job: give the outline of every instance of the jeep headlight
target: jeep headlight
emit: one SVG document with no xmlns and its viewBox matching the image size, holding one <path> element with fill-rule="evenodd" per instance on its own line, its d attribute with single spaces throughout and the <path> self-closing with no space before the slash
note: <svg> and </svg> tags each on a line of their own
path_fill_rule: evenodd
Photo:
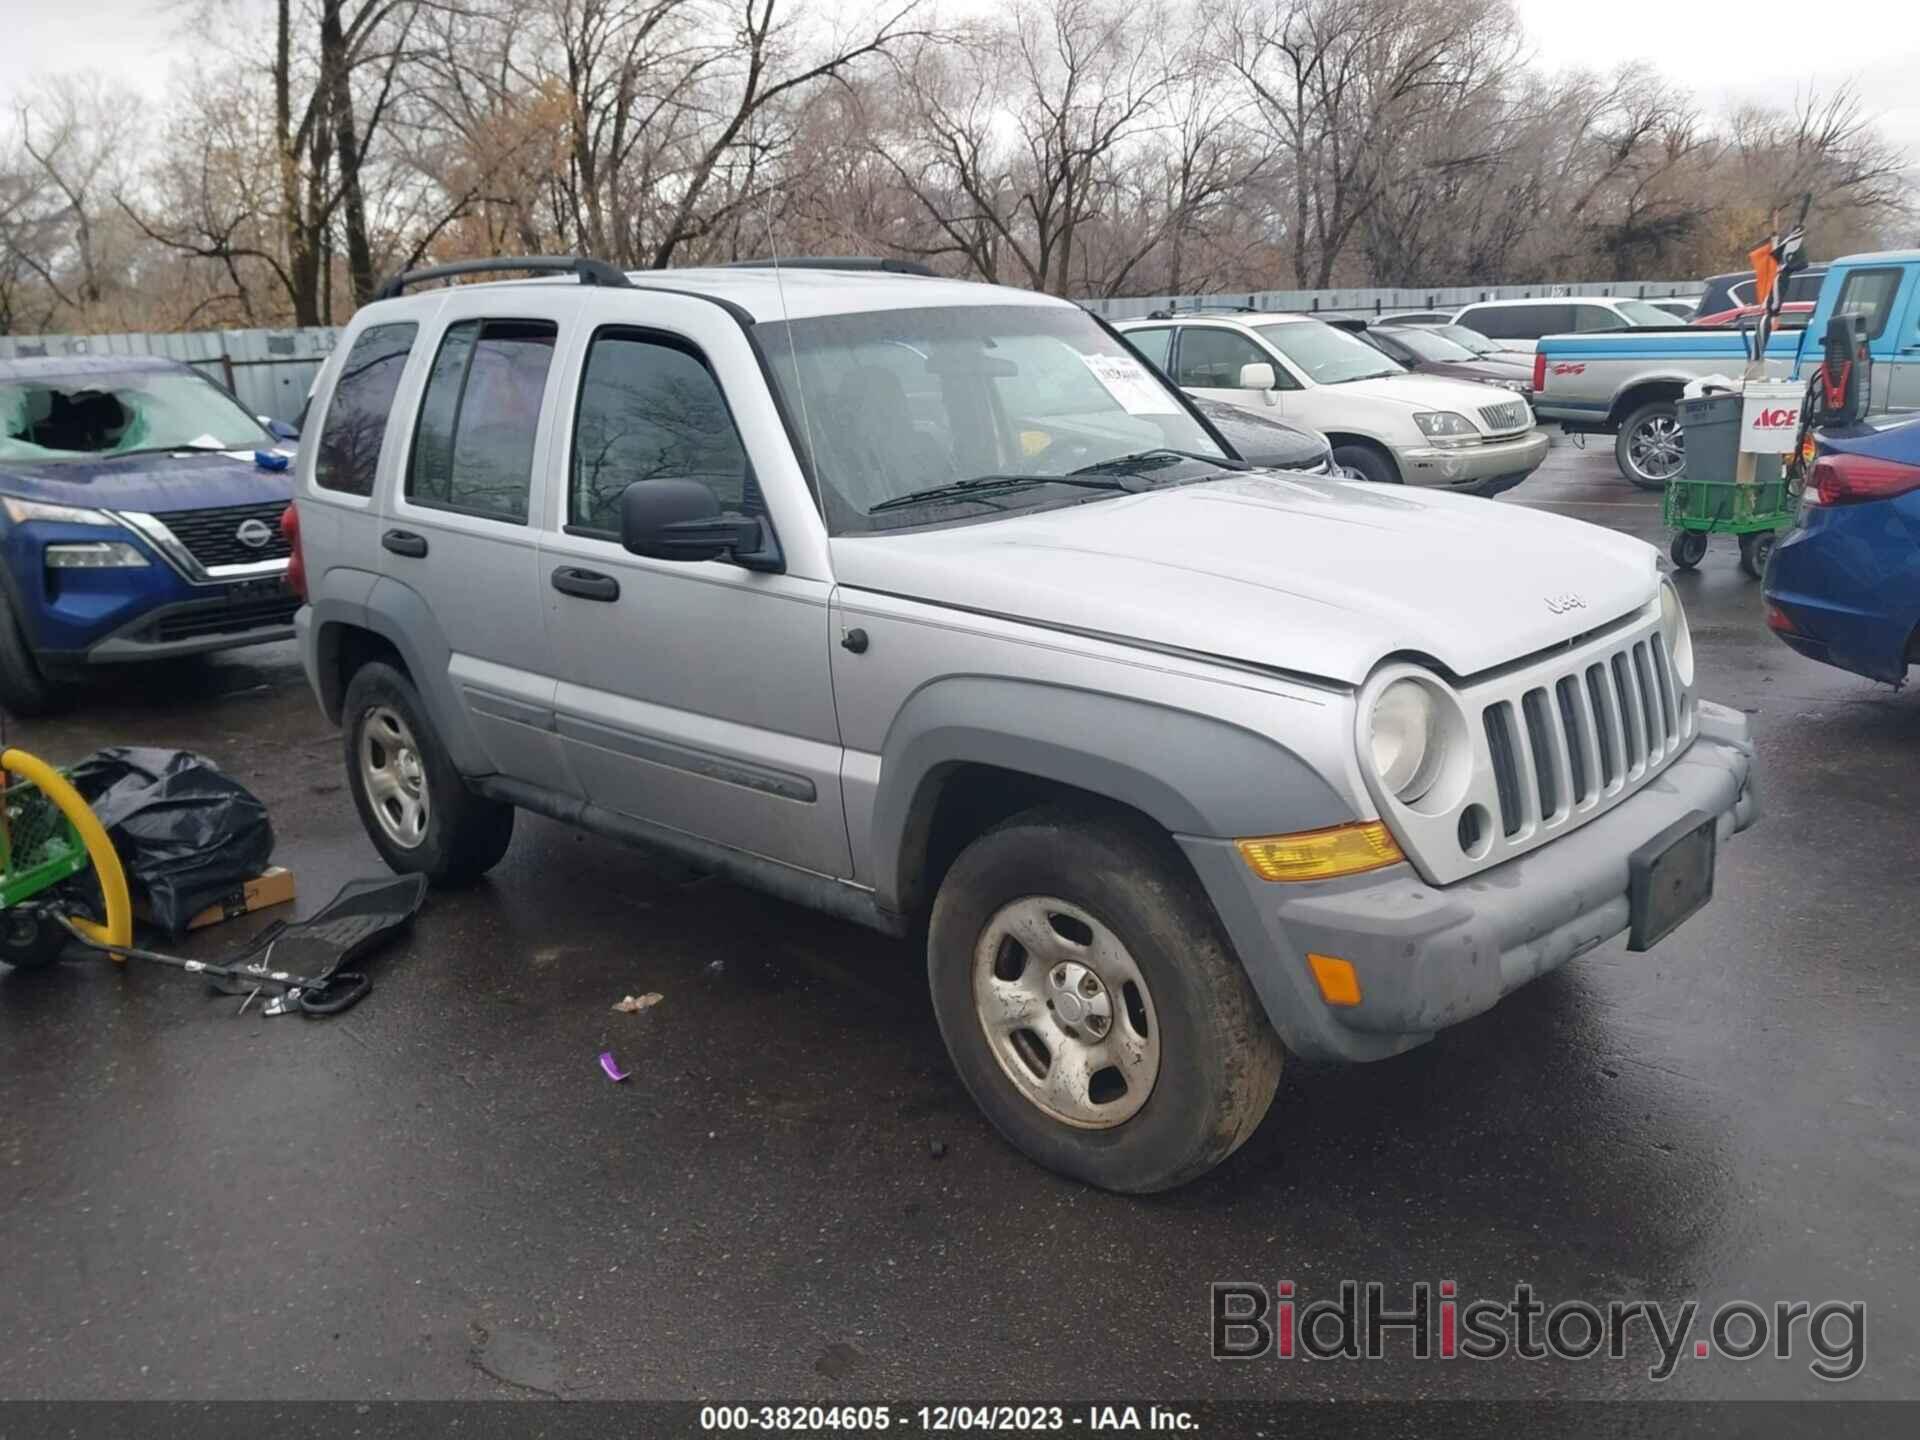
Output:
<svg viewBox="0 0 1920 1440">
<path fill-rule="evenodd" d="M 1430 439 L 1455 439 L 1475 437 L 1478 433 L 1470 422 L 1463 416 L 1454 412 L 1420 412 L 1414 414 L 1413 420 L 1422 433 Z"/>
<path fill-rule="evenodd" d="M 1369 747 L 1367 756 L 1382 786 L 1402 804 L 1416 803 L 1432 788 L 1446 758 L 1447 738 L 1440 707 L 1430 685 L 1412 678 L 1401 678 L 1388 685 L 1375 700 L 1368 724 Z"/>
<path fill-rule="evenodd" d="M 1690 687 L 1693 682 L 1695 667 L 1689 626 L 1680 597 L 1671 581 L 1663 578 L 1661 582 L 1660 597 L 1661 621 L 1664 641 L 1672 664 L 1682 686 Z"/>
</svg>

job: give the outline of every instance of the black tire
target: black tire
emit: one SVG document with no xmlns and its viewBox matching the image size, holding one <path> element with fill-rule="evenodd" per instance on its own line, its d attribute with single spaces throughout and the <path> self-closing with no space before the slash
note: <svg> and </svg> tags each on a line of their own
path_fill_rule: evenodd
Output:
<svg viewBox="0 0 1920 1440">
<path fill-rule="evenodd" d="M 59 960 L 66 947 L 69 937 L 54 921 L 42 917 L 29 910 L 16 910 L 0 915 L 0 963 L 23 971 L 49 968 Z"/>
<path fill-rule="evenodd" d="M 1383 451 L 1369 444 L 1349 443 L 1333 448 L 1332 459 L 1336 470 L 1355 472 L 1369 482 L 1385 484 L 1401 484 L 1401 477 L 1395 462 Z"/>
<path fill-rule="evenodd" d="M 1763 579 L 1768 561 L 1773 551 L 1776 539 L 1776 533 L 1769 531 L 1744 534 L 1740 537 L 1740 567 L 1748 575 L 1756 580 Z"/>
<path fill-rule="evenodd" d="M 41 715 L 58 708 L 62 698 L 62 687 L 48 678 L 37 662 L 20 627 L 4 586 L 0 586 L 0 704 L 13 714 L 24 717 Z"/>
<path fill-rule="evenodd" d="M 348 685 L 343 706 L 344 753 L 350 789 L 365 830 L 387 864 L 396 872 L 425 874 L 438 887 L 471 883 L 497 864 L 511 843 L 515 808 L 473 794 L 458 774 L 412 682 L 398 669 L 377 660 L 360 667 Z M 366 725 L 384 714 L 397 716 L 411 735 L 425 800 L 426 817 L 417 844 L 401 844 L 378 815 L 360 757 Z"/>
<path fill-rule="evenodd" d="M 1615 451 L 1617 467 L 1622 475 L 1638 488 L 1656 492 L 1663 491 L 1668 480 L 1684 472 L 1684 453 L 1683 442 L 1679 451 L 1679 467 L 1669 472 L 1655 473 L 1636 462 L 1633 452 L 1640 432 L 1662 424 L 1671 427 L 1673 436 L 1679 436 L 1677 403 L 1670 400 L 1659 400 L 1640 406 L 1623 421 L 1616 437 Z"/>
<path fill-rule="evenodd" d="M 928 944 L 930 981 L 938 1021 L 956 1069 L 976 1102 L 1007 1141 L 1044 1166 L 1095 1186 L 1128 1194 L 1161 1191 L 1190 1181 L 1231 1155 L 1251 1135 L 1271 1105 L 1280 1074 L 1283 1051 L 1199 884 L 1164 836 L 1122 817 L 1062 807 L 1044 807 L 1015 816 L 971 843 L 949 869 L 933 907 Z M 1082 1128 L 1047 1112 L 1016 1085 L 994 1050 L 974 999 L 975 950 L 992 922 L 1009 904 L 1034 897 L 1056 898 L 1094 918 L 1122 942 L 1147 987 L 1159 1052 L 1157 1074 L 1138 1109 L 1110 1128 Z"/>
<path fill-rule="evenodd" d="M 1708 548 L 1708 536 L 1704 531 L 1677 531 L 1670 544 L 1670 558 L 1675 566 L 1683 570 L 1693 569 L 1704 557 Z"/>
</svg>

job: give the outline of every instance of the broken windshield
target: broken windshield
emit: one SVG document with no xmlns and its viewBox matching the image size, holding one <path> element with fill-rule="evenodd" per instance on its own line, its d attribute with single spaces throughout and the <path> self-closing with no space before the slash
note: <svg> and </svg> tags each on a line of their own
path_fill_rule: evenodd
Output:
<svg viewBox="0 0 1920 1440">
<path fill-rule="evenodd" d="M 0 460 L 33 463 L 89 461 L 136 453 L 182 450 L 248 451 L 274 445 L 274 439 L 226 393 L 196 374 L 158 370 L 142 372 L 0 381 Z"/>
</svg>

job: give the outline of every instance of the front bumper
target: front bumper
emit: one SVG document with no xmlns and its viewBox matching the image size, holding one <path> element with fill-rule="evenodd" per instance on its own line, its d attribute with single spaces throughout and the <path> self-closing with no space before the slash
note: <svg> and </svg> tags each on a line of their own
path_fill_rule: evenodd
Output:
<svg viewBox="0 0 1920 1440">
<path fill-rule="evenodd" d="M 1462 447 L 1420 447 L 1396 450 L 1404 482 L 1411 484 L 1462 488 L 1509 477 L 1524 477 L 1542 464 L 1550 448 L 1550 436 L 1537 428 L 1510 439 Z"/>
<path fill-rule="evenodd" d="M 1428 886 L 1409 864 L 1337 881 L 1283 884 L 1261 881 L 1248 870 L 1231 841 L 1179 836 L 1179 842 L 1201 877 L 1281 1038 L 1296 1054 L 1319 1059 L 1371 1060 L 1397 1053 L 1489 1008 L 1509 992 L 1627 930 L 1629 855 L 1693 811 L 1714 815 L 1721 841 L 1749 826 L 1758 816 L 1751 774 L 1753 750 L 1746 716 L 1701 702 L 1693 745 L 1634 796 L 1554 842 L 1448 887 Z M 1305 959 L 1309 952 L 1340 957 L 1355 966 L 1363 998 L 1357 1007 L 1331 1007 L 1323 1001 Z"/>
</svg>

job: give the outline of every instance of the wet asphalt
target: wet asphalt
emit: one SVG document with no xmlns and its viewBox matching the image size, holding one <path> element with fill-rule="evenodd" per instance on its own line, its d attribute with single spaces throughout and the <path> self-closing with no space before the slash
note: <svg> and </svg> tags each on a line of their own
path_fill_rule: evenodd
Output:
<svg viewBox="0 0 1920 1440">
<path fill-rule="evenodd" d="M 1920 1148 L 1920 914 L 1920 693 L 1900 693 L 1803 661 L 1770 638 L 1730 541 L 1718 538 L 1699 572 L 1684 577 L 1705 694 L 1751 712 L 1759 738 L 1765 821 L 1724 849 L 1714 904 L 1651 954 L 1614 941 L 1411 1054 L 1359 1069 L 1290 1063 L 1269 1120 L 1235 1159 L 1184 1191 L 1140 1201 L 1091 1191 L 1038 1170 L 997 1140 L 962 1092 L 941 1047 L 916 954 L 890 941 L 523 815 L 509 857 L 480 888 L 432 897 L 412 939 L 374 961 L 374 995 L 341 1019 L 265 1018 L 177 973 L 71 958 L 46 975 L 0 974 L 0 1397 L 455 1398 L 518 1397 L 891 1400 L 1920 1396 Z M 1285 1279 L 1305 1301 L 1374 1279 L 1403 1301 L 1418 1280 L 1495 1298 L 1528 1281 L 1544 1301 L 1593 1300 L 1863 1302 L 1866 1365 L 1842 1386 L 1814 1378 L 1805 1344 L 1792 1359 L 1684 1358 L 1656 1385 L 1644 1337 L 1623 1360 L 1417 1360 L 1397 1341 L 1384 1362 L 1210 1359 L 1209 1281 Z M 350 877 L 382 873 L 345 791 L 339 741 L 309 699 L 291 645 L 116 680 L 63 719 L 12 726 L 12 741 L 63 762 L 110 742 L 177 745 L 212 755 L 268 802 L 306 914 Z M 1656 501 L 1619 481 L 1608 452 L 1556 445 L 1547 467 L 1501 502 L 1542 506 L 1664 543 Z M 209 958 L 234 947 L 272 913 L 201 932 L 189 948 Z M 595 1058 L 611 1048 L 632 1078 L 610 1084 Z M 645 991 L 664 999 L 637 1016 L 610 1007 Z"/>
</svg>

